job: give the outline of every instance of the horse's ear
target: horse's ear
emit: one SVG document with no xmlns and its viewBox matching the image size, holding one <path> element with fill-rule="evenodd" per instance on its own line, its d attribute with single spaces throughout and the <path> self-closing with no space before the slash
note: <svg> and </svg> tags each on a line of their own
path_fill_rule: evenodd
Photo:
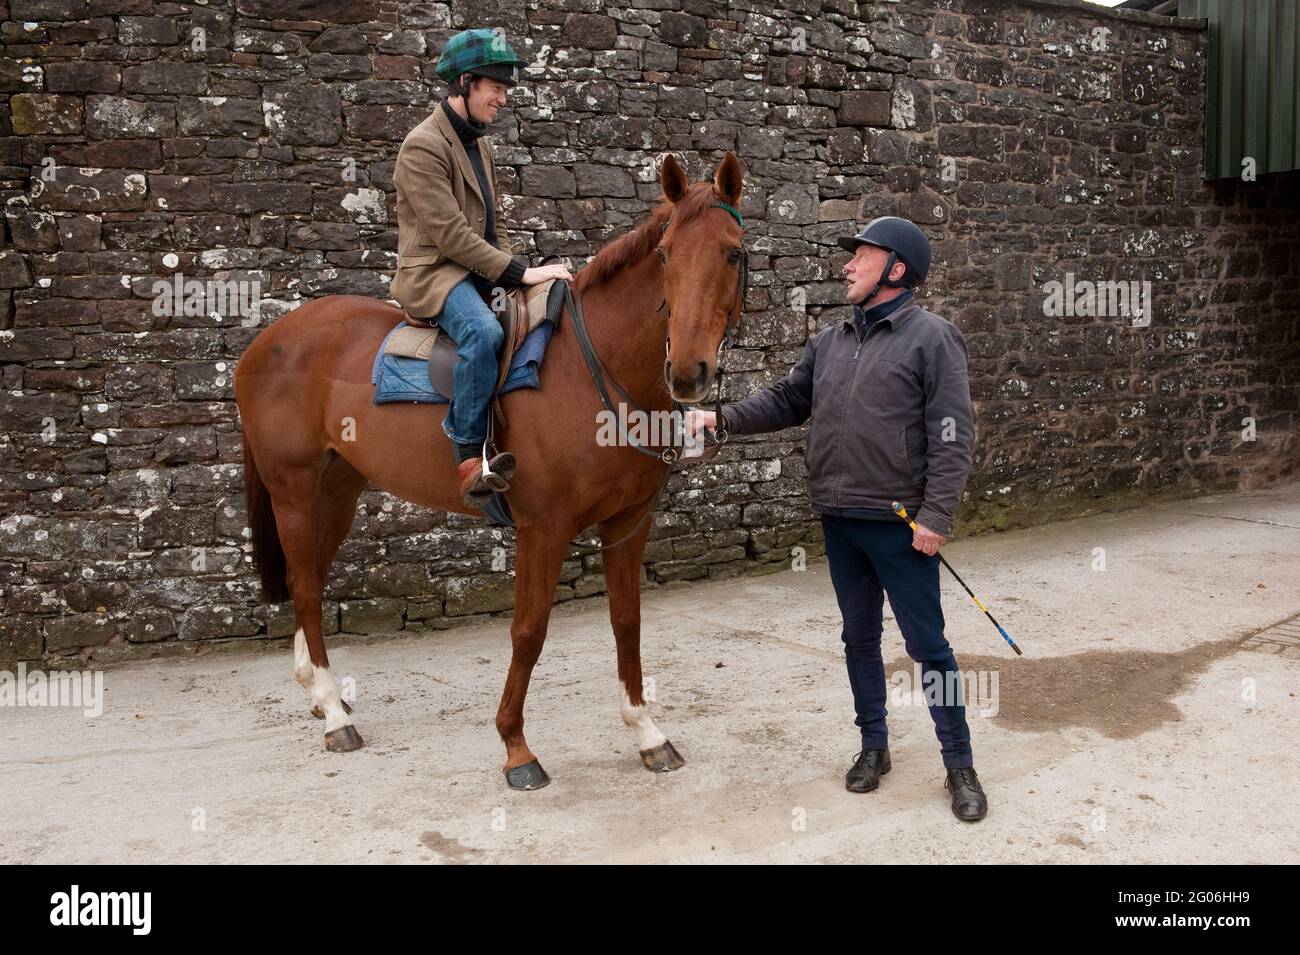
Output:
<svg viewBox="0 0 1300 955">
<path fill-rule="evenodd" d="M 732 152 L 728 150 L 715 173 L 715 189 L 722 200 L 733 206 L 738 206 L 743 186 L 743 172 L 739 161 Z"/>
<path fill-rule="evenodd" d="M 687 176 L 672 153 L 665 155 L 661 168 L 661 180 L 665 198 L 672 203 L 678 202 L 687 192 L 688 184 Z"/>
</svg>

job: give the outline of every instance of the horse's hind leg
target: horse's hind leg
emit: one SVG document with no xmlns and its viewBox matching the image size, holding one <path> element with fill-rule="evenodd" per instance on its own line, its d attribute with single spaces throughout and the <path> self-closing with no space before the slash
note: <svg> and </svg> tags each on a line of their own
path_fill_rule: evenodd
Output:
<svg viewBox="0 0 1300 955">
<path fill-rule="evenodd" d="M 601 556 L 608 591 L 611 622 L 616 641 L 618 675 L 621 686 L 620 713 L 624 722 L 634 733 L 643 765 L 653 772 L 668 772 L 681 768 L 686 763 L 674 746 L 660 731 L 651 717 L 645 700 L 640 648 L 640 573 L 646 542 L 653 522 L 653 518 L 646 518 L 637 532 L 632 532 L 653 502 L 632 508 L 599 525 L 602 541 L 607 542 Z"/>
<path fill-rule="evenodd" d="M 331 452 L 319 484 L 314 506 L 320 537 L 318 548 L 318 569 L 323 589 L 328 583 L 330 569 L 340 547 L 349 533 L 355 518 L 357 500 L 367 481 L 345 459 Z M 303 628 L 299 627 L 295 633 L 294 652 L 295 658 L 294 679 L 304 687 L 312 701 L 311 714 L 318 719 L 325 719 L 325 711 L 315 699 L 314 671 Z M 342 706 L 346 714 L 353 712 L 348 700 L 342 700 Z"/>
<path fill-rule="evenodd" d="M 314 714 L 326 719 L 326 749 L 345 753 L 360 748 L 363 742 L 350 717 L 351 707 L 343 701 L 329 666 L 321 624 L 323 593 L 331 564 L 355 517 L 356 500 L 366 482 L 357 471 L 332 452 L 322 468 L 300 469 L 280 478 L 279 487 L 272 492 L 277 525 L 287 564 L 287 580 L 296 613 L 294 678 L 311 694 Z"/>
</svg>

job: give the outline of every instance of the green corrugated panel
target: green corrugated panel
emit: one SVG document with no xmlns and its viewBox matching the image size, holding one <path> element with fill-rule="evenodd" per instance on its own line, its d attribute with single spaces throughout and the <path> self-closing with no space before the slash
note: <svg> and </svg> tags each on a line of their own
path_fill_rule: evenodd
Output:
<svg viewBox="0 0 1300 955">
<path fill-rule="evenodd" d="M 1300 169 L 1300 73 L 1296 61 L 1300 46 L 1300 19 L 1297 15 L 1298 0 L 1179 0 L 1179 16 L 1207 18 L 1209 42 L 1206 82 L 1205 179 L 1240 177 L 1244 157 L 1255 159 L 1257 175 Z"/>
<path fill-rule="evenodd" d="M 1246 71 L 1243 60 L 1243 24 L 1244 14 L 1241 4 L 1233 0 L 1225 3 L 1220 0 L 1210 0 L 1211 9 L 1218 8 L 1221 26 L 1219 33 L 1221 43 L 1219 56 L 1221 67 L 1218 94 L 1219 115 L 1217 124 L 1220 132 L 1219 152 L 1215 159 L 1217 175 L 1237 175 L 1236 171 L 1226 172 L 1233 167 L 1232 158 L 1245 156 L 1242 146 L 1244 135 L 1244 92 Z"/>
<path fill-rule="evenodd" d="M 1300 24 L 1297 17 L 1297 5 L 1293 2 L 1281 4 L 1274 22 L 1278 27 L 1273 31 L 1272 46 L 1274 69 L 1274 91 L 1270 98 L 1270 129 L 1274 132 L 1269 141 L 1269 167 L 1278 170 L 1300 168 L 1300 116 L 1297 112 L 1297 105 L 1300 100 L 1300 75 L 1297 71 L 1297 56 L 1300 51 Z"/>
</svg>

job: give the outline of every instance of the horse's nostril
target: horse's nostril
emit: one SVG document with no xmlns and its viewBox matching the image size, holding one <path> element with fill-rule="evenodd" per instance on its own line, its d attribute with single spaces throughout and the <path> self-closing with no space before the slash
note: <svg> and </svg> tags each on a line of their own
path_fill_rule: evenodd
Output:
<svg viewBox="0 0 1300 955">
<path fill-rule="evenodd" d="M 698 382 L 702 385 L 707 382 L 708 376 L 708 372 L 707 363 L 700 360 L 697 378 Z"/>
</svg>

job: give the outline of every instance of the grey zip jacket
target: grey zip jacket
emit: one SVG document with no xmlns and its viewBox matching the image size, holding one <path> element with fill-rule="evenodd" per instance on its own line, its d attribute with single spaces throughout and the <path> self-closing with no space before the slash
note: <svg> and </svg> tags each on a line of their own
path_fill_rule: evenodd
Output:
<svg viewBox="0 0 1300 955">
<path fill-rule="evenodd" d="M 893 501 L 900 501 L 919 524 L 950 538 L 953 534 L 954 516 L 971 469 L 974 423 L 964 336 L 955 325 L 910 301 L 874 322 L 863 337 L 852 317 L 823 329 L 807 342 L 804 355 L 784 379 L 743 400 L 722 405 L 723 426 L 732 434 L 754 434 L 794 427 L 811 418 L 806 455 L 810 497 L 815 509 L 862 509 L 888 514 Z"/>
</svg>

